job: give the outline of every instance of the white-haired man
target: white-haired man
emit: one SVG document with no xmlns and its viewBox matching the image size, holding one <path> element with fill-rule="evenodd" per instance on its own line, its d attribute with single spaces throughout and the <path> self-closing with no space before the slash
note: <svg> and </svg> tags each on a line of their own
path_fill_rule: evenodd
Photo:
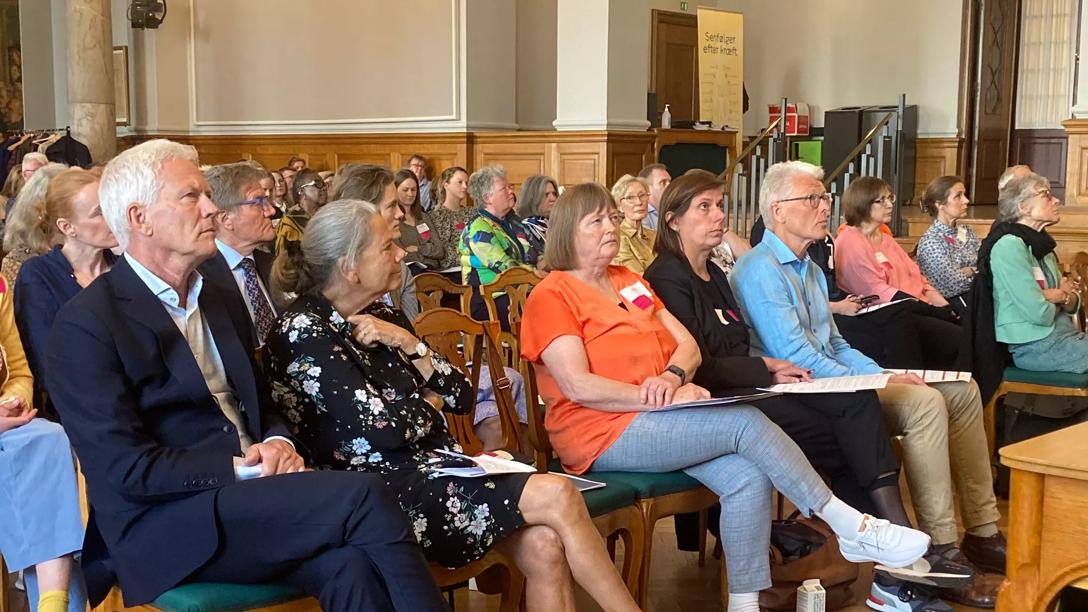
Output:
<svg viewBox="0 0 1088 612">
<path fill-rule="evenodd" d="M 753 351 L 790 361 L 820 377 L 881 373 L 881 366 L 843 341 L 832 318 L 825 276 L 805 253 L 810 243 L 826 236 L 831 198 L 821 181 L 822 169 L 803 162 L 785 162 L 773 165 L 765 174 L 760 193 L 760 210 L 767 229 L 761 243 L 739 259 L 731 277 L 743 310 L 754 329 Z M 987 570 L 1004 572 L 1006 543 L 996 526 L 999 515 L 994 496 L 978 386 L 972 381 L 927 385 L 914 374 L 894 375 L 885 389 L 877 390 L 890 434 L 903 436 L 904 464 L 920 529 L 930 535 L 934 546 L 927 557 L 936 568 L 969 561 Z M 941 591 L 946 598 L 977 607 L 993 607 L 998 582 L 983 579 L 980 571 L 970 585 Z M 879 599 L 903 595 L 907 586 L 877 582 L 873 586 L 873 596 Z M 960 552 L 953 500 L 953 482 L 958 496 L 962 518 L 967 531 Z M 917 588 L 911 587 L 909 592 L 922 598 Z"/>
<path fill-rule="evenodd" d="M 126 150 L 105 167 L 99 190 L 104 217 L 126 254 L 114 266 L 60 310 L 47 349 L 48 391 L 64 420 L 86 476 L 91 512 L 83 558 L 91 600 L 98 604 L 116 578 L 128 606 L 149 602 L 178 584 L 190 582 L 287 583 L 319 599 L 323 610 L 445 610 L 405 517 L 378 477 L 361 473 L 308 472 L 254 372 L 253 353 L 234 331 L 221 294 L 198 274 L 196 266 L 216 253 L 214 216 L 219 213 L 199 168 L 194 148 L 156 139 Z M 107 548 L 110 573 L 101 571 Z"/>
</svg>

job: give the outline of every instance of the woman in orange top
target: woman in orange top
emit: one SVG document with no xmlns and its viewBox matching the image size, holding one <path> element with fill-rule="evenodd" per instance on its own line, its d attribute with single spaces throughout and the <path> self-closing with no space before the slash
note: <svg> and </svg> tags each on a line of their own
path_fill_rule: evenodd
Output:
<svg viewBox="0 0 1088 612">
<path fill-rule="evenodd" d="M 623 267 L 610 265 L 618 250 L 617 213 L 611 195 L 598 184 L 582 184 L 566 190 L 553 209 L 544 260 L 551 273 L 531 293 L 524 310 L 521 340 L 522 356 L 539 365 L 540 392 L 548 404 L 546 423 L 551 441 L 567 470 L 578 473 L 593 469 L 652 472 L 685 471 L 717 493 L 722 501 L 721 531 L 730 591 L 728 610 L 758 610 L 758 591 L 771 585 L 767 554 L 771 485 L 783 493 L 805 514 L 817 513 L 837 533 L 844 556 L 853 561 L 875 561 L 896 566 L 908 565 L 924 553 L 930 539 L 923 533 L 863 515 L 832 495 L 795 444 L 753 406 L 735 405 L 662 410 L 673 404 L 710 398 L 707 390 L 687 382 L 700 362 L 700 351 L 688 330 L 669 313 L 641 277 Z"/>
</svg>

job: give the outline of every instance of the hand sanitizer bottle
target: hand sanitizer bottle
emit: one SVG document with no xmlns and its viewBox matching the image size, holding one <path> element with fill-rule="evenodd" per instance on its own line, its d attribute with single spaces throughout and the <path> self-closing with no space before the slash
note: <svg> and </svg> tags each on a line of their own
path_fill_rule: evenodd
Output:
<svg viewBox="0 0 1088 612">
<path fill-rule="evenodd" d="M 669 104 L 666 104 L 661 116 L 661 128 L 666 129 L 671 128 L 671 113 L 669 109 Z"/>
</svg>

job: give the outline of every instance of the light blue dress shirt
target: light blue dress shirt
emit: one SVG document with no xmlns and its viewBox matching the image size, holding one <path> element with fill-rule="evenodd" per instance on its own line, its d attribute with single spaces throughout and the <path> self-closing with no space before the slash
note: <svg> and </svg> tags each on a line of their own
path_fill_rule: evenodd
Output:
<svg viewBox="0 0 1088 612">
<path fill-rule="evenodd" d="M 656 232 L 659 224 L 659 215 L 654 203 L 649 201 L 647 209 L 647 215 L 643 218 L 642 223 L 643 227 L 653 230 Z"/>
<path fill-rule="evenodd" d="M 801 260 L 771 231 L 767 231 L 761 243 L 738 260 L 730 276 L 731 284 L 735 289 L 745 318 L 755 330 L 752 336 L 752 353 L 790 361 L 800 367 L 812 370 L 814 377 L 825 377 L 880 373 L 883 369 L 875 362 L 850 346 L 839 333 L 830 309 L 825 275 L 806 253 Z"/>
</svg>

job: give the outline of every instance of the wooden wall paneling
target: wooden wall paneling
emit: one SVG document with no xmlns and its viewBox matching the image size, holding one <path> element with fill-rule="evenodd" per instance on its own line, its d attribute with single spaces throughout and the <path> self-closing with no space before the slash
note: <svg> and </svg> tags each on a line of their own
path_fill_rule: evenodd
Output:
<svg viewBox="0 0 1088 612">
<path fill-rule="evenodd" d="M 1016 89 L 1020 2 L 1016 0 L 989 0 L 981 3 L 981 35 L 978 77 L 979 89 L 974 110 L 974 160 L 969 189 L 974 201 L 986 204 L 995 204 L 997 200 L 997 180 L 1008 164 L 1013 117 L 1014 98 Z"/>
<path fill-rule="evenodd" d="M 1065 195 L 1068 137 L 1063 129 L 1025 129 L 1014 131 L 1013 136 L 1011 164 L 1025 164 L 1030 166 L 1036 174 L 1050 178 L 1050 189 L 1057 197 L 1064 200 Z"/>
<path fill-rule="evenodd" d="M 1067 135 L 1067 148 L 1065 190 L 1065 202 L 1067 206 L 1088 207 L 1088 119 L 1071 119 L 1063 122 L 1063 127 Z"/>
<path fill-rule="evenodd" d="M 552 149 L 552 158 L 556 181 L 563 185 L 573 185 L 586 182 L 597 182 L 603 184 L 607 182 L 606 167 L 606 161 L 607 143 L 602 142 L 572 143 L 556 143 Z"/>
<path fill-rule="evenodd" d="M 940 176 L 949 175 L 959 175 L 963 170 L 960 164 L 963 139 L 954 137 L 950 138 L 918 138 L 916 144 L 914 190 L 914 202 L 921 196 L 929 182 Z"/>
</svg>

